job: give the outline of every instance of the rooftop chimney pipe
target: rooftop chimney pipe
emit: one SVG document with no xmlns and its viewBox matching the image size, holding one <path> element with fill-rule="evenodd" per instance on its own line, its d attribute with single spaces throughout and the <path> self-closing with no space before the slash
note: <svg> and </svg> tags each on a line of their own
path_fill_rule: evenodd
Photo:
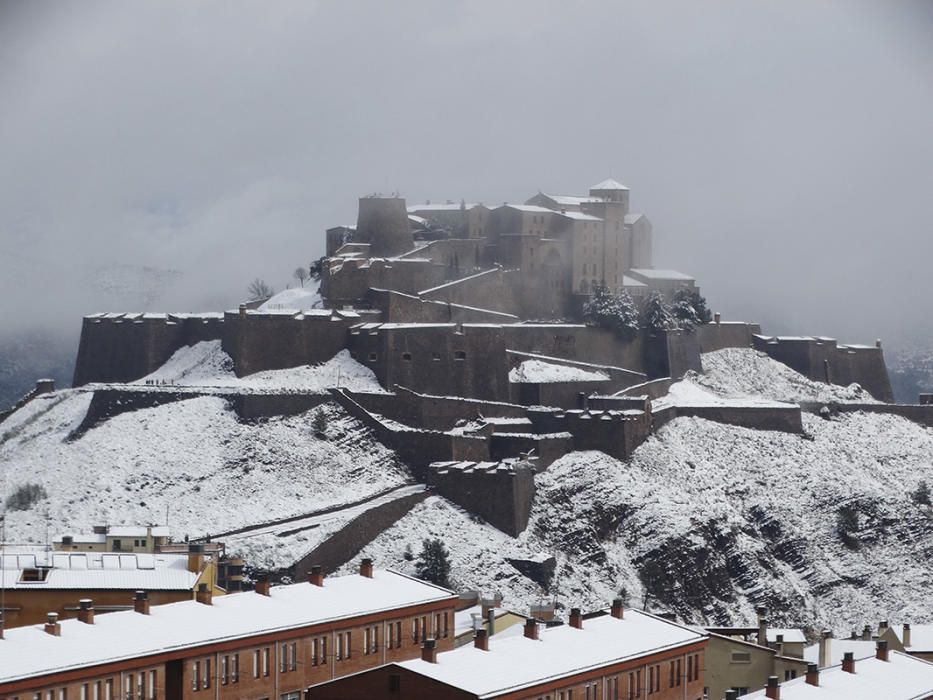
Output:
<svg viewBox="0 0 933 700">
<path fill-rule="evenodd" d="M 767 630 L 768 622 L 767 617 L 759 616 L 758 621 L 758 632 L 757 643 L 759 646 L 768 647 L 767 636 Z"/>
<path fill-rule="evenodd" d="M 437 663 L 437 656 L 436 643 L 434 639 L 426 639 L 422 645 L 421 656 L 422 660 L 429 663 Z"/>
<path fill-rule="evenodd" d="M 475 631 L 474 640 L 474 648 L 480 649 L 484 651 L 488 651 L 488 637 L 486 629 L 479 629 Z"/>
<path fill-rule="evenodd" d="M 142 590 L 135 591 L 134 606 L 135 612 L 147 615 L 149 614 L 149 601 L 147 592 Z"/>
<path fill-rule="evenodd" d="M 903 623 L 902 643 L 905 649 L 911 646 L 911 628 L 909 623 Z"/>
<path fill-rule="evenodd" d="M 528 618 L 525 622 L 524 627 L 524 637 L 534 640 L 538 640 L 538 626 L 536 621 L 532 618 Z"/>
<path fill-rule="evenodd" d="M 313 565 L 309 573 L 309 583 L 319 587 L 324 587 L 324 577 L 323 570 L 321 565 Z"/>
<path fill-rule="evenodd" d="M 814 663 L 810 663 L 807 665 L 806 680 L 807 684 L 815 686 L 819 686 L 819 672 L 818 665 Z"/>
<path fill-rule="evenodd" d="M 829 630 L 823 630 L 819 642 L 818 664 L 820 668 L 826 668 L 832 665 L 832 656 L 831 652 L 832 640 L 832 632 Z"/>
<path fill-rule="evenodd" d="M 360 575 L 367 578 L 373 578 L 373 560 L 370 558 L 365 558 L 361 560 L 360 569 Z"/>
<path fill-rule="evenodd" d="M 79 603 L 78 620 L 86 624 L 94 624 L 94 611 L 93 604 L 91 599 L 80 599 Z"/>
<path fill-rule="evenodd" d="M 268 596 L 270 595 L 270 583 L 267 575 L 263 574 L 258 576 L 254 586 L 255 592 L 261 595 Z"/>
<path fill-rule="evenodd" d="M 777 676 L 768 676 L 767 685 L 765 691 L 765 696 L 773 700 L 780 700 L 780 685 Z"/>
<path fill-rule="evenodd" d="M 212 592 L 206 583 L 199 583 L 196 595 L 196 602 L 207 605 L 212 605 Z"/>
<path fill-rule="evenodd" d="M 612 601 L 611 612 L 611 616 L 618 619 L 623 619 L 624 613 L 623 602 L 621 598 L 616 598 Z"/>
<path fill-rule="evenodd" d="M 574 628 L 581 629 L 583 628 L 583 622 L 581 610 L 580 608 L 572 608 L 570 612 L 569 621 L 569 625 Z"/>
<path fill-rule="evenodd" d="M 870 641 L 872 638 L 872 633 L 870 625 L 865 625 L 862 632 L 862 641 Z"/>
<path fill-rule="evenodd" d="M 854 652 L 845 652 L 843 657 L 842 666 L 842 671 L 855 674 L 855 669 Z"/>
<path fill-rule="evenodd" d="M 886 640 L 878 640 L 876 647 L 876 659 L 886 662 L 889 661 L 889 655 L 888 644 Z"/>
<path fill-rule="evenodd" d="M 44 627 L 45 632 L 53 636 L 61 636 L 61 631 L 60 624 L 58 621 L 58 614 L 54 612 L 48 612 L 47 621 Z"/>
</svg>

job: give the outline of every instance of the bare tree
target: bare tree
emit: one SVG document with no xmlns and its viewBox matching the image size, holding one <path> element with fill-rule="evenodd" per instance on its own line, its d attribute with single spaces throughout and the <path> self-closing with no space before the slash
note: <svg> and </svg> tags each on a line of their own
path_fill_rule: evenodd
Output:
<svg viewBox="0 0 933 700">
<path fill-rule="evenodd" d="M 268 285 L 265 281 L 259 278 L 255 278 L 249 285 L 248 288 L 249 300 L 252 301 L 266 299 L 270 297 L 274 294 L 274 289 Z"/>
<path fill-rule="evenodd" d="M 293 274 L 294 278 L 298 280 L 303 288 L 305 282 L 309 276 L 309 272 L 303 267 L 299 267 L 295 269 Z"/>
</svg>

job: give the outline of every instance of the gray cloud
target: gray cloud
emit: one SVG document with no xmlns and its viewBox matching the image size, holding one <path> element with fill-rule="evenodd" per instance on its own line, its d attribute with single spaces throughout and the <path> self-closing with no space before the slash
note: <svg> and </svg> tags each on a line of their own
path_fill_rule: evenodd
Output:
<svg viewBox="0 0 933 700">
<path fill-rule="evenodd" d="M 100 269 L 115 265 L 179 270 L 153 305 L 184 310 L 232 306 L 255 275 L 283 287 L 292 268 L 321 254 L 325 227 L 354 219 L 356 196 L 397 190 L 413 201 L 463 197 L 492 203 L 523 200 L 538 190 L 574 193 L 610 175 L 632 187 L 633 204 L 656 224 L 656 263 L 695 273 L 714 307 L 730 317 L 762 320 L 773 330 L 833 334 L 856 341 L 902 334 L 918 322 L 927 324 L 933 251 L 926 209 L 933 183 L 933 65 L 926 41 L 932 18 L 923 3 L 811 2 L 483 2 L 315 3 L 282 1 L 274 3 L 185 2 L 5 3 L 0 8 L 0 273 L 4 282 L 0 311 L 8 329 L 36 318 L 75 329 L 81 313 L 142 303 L 132 289 L 100 288 Z"/>
</svg>

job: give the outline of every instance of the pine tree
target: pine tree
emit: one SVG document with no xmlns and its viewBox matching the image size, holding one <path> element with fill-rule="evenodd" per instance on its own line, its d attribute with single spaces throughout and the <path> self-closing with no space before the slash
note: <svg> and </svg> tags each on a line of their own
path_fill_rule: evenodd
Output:
<svg viewBox="0 0 933 700">
<path fill-rule="evenodd" d="M 416 575 L 420 578 L 444 587 L 449 587 L 450 562 L 448 551 L 440 539 L 424 539 L 422 550 L 416 563 Z"/>
<path fill-rule="evenodd" d="M 693 304 L 693 293 L 687 289 L 680 289 L 674 294 L 671 310 L 673 316 L 678 327 L 687 330 L 691 329 L 700 322 Z"/>
<path fill-rule="evenodd" d="M 706 324 L 711 322 L 713 317 L 712 313 L 708 307 L 706 300 L 698 291 L 694 291 L 692 295 L 692 304 L 700 324 Z"/>
<path fill-rule="evenodd" d="M 625 340 L 631 340 L 637 333 L 638 326 L 636 306 L 626 291 L 616 295 L 612 294 L 606 286 L 599 285 L 594 288 L 592 297 L 584 304 L 583 311 L 584 319 L 598 326 L 612 331 Z"/>
<path fill-rule="evenodd" d="M 641 325 L 650 331 L 655 332 L 671 329 L 676 327 L 676 323 L 661 294 L 657 291 L 653 291 L 649 297 L 642 312 Z"/>
<path fill-rule="evenodd" d="M 916 504 L 930 506 L 931 502 L 930 490 L 927 481 L 920 481 L 916 490 L 912 495 L 912 499 Z"/>
<path fill-rule="evenodd" d="M 312 428 L 315 434 L 326 435 L 328 424 L 328 419 L 322 408 L 319 407 L 312 416 Z"/>
</svg>

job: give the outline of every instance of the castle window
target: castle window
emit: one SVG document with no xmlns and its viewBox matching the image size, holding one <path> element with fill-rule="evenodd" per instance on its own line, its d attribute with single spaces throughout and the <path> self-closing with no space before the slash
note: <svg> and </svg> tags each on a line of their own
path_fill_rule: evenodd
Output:
<svg viewBox="0 0 933 700">
<path fill-rule="evenodd" d="M 377 359 L 377 353 L 373 352 L 370 352 L 368 356 L 368 360 L 371 362 L 375 362 Z"/>
<path fill-rule="evenodd" d="M 411 353 L 407 352 L 403 352 L 402 355 L 402 359 L 405 361 L 409 361 L 409 363 L 412 359 L 412 357 Z"/>
<path fill-rule="evenodd" d="M 455 351 L 455 358 L 453 358 L 457 361 L 465 361 L 466 359 L 466 352 L 464 351 Z"/>
<path fill-rule="evenodd" d="M 433 353 L 432 354 L 432 361 L 439 362 L 441 359 L 440 353 L 435 352 Z"/>
</svg>

